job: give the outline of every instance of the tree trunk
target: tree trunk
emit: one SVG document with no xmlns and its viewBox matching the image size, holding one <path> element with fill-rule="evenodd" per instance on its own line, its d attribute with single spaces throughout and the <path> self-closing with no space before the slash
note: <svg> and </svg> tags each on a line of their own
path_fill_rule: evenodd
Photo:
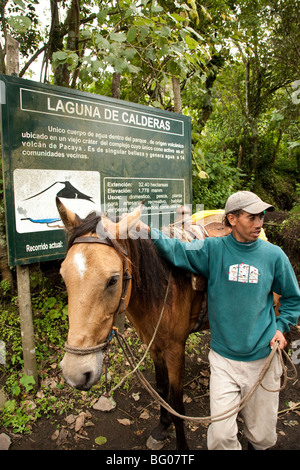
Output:
<svg viewBox="0 0 300 470">
<path fill-rule="evenodd" d="M 253 155 L 252 162 L 252 171 L 255 176 L 257 175 L 258 155 L 258 130 L 257 123 L 256 119 L 251 119 L 251 132 L 252 152 L 252 157 Z"/>
<path fill-rule="evenodd" d="M 279 133 L 276 144 L 273 154 L 271 164 L 272 168 L 274 167 L 276 159 L 278 152 L 279 146 L 282 138 L 282 134 L 283 132 L 281 127 L 279 130 Z"/>
<path fill-rule="evenodd" d="M 121 78 L 121 74 L 119 73 L 114 72 L 113 75 L 111 91 L 112 91 L 112 97 L 116 99 L 120 99 L 120 90 Z"/>
<path fill-rule="evenodd" d="M 241 169 L 242 165 L 242 163 L 243 149 L 242 145 L 239 146 L 238 159 L 237 168 L 240 169 Z"/>
<path fill-rule="evenodd" d="M 172 76 L 172 80 L 174 99 L 174 112 L 178 113 L 182 113 L 182 105 L 181 96 L 180 83 L 180 79 L 177 77 Z"/>
<path fill-rule="evenodd" d="M 0 8 L 1 26 L 4 38 L 4 43 L 3 48 L 1 42 L 0 43 L 0 73 L 5 73 L 5 47 L 7 31 L 6 25 L 6 21 L 4 12 L 5 8 L 5 2 L 0 2 Z"/>
<path fill-rule="evenodd" d="M 7 75 L 16 74 L 18 73 L 19 69 L 19 45 L 18 41 L 13 38 L 8 34 L 7 33 L 6 42 L 6 66 L 5 71 Z"/>
<path fill-rule="evenodd" d="M 2 247 L 0 247 L 0 268 L 1 276 L 2 280 L 7 280 L 10 284 L 12 290 L 13 287 L 13 282 L 14 284 L 12 273 L 8 265 L 8 261 L 7 252 L 6 246 Z"/>
<path fill-rule="evenodd" d="M 50 42 L 50 57 L 52 57 L 53 53 L 63 48 L 62 30 L 67 30 L 67 39 L 66 50 L 75 52 L 79 55 L 78 45 L 80 22 L 80 0 L 72 0 L 70 8 L 68 12 L 66 20 L 63 26 L 59 23 L 58 10 L 58 0 L 52 1 L 51 2 L 52 23 L 49 44 Z M 69 87 L 71 71 L 69 69 L 69 64 L 64 64 L 57 67 L 54 74 L 54 82 L 56 85 Z"/>
</svg>

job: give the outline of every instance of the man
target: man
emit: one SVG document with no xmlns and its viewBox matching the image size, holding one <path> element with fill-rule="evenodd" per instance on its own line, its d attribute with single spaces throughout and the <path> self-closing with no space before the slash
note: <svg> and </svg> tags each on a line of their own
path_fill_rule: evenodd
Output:
<svg viewBox="0 0 300 470">
<path fill-rule="evenodd" d="M 236 405 L 255 383 L 276 340 L 282 350 L 287 343 L 283 333 L 288 332 L 291 326 L 297 323 L 299 316 L 300 295 L 297 280 L 287 257 L 280 248 L 259 238 L 265 211 L 275 209 L 270 205 L 264 202 L 256 194 L 246 191 L 239 191 L 228 198 L 225 208 L 226 223 L 232 227 L 232 233 L 225 238 L 210 238 L 184 243 L 176 239 L 170 239 L 155 229 L 151 229 L 150 235 L 161 255 L 176 266 L 205 276 L 208 280 L 208 308 L 211 336 L 211 349 L 209 355 L 211 372 L 210 387 L 210 397 L 211 415 L 215 416 L 226 411 Z M 242 412 L 244 423 L 244 434 L 248 440 L 250 449 L 264 450 L 275 445 L 277 438 L 276 429 L 279 393 L 266 391 L 263 387 L 259 387 Z M 207 440 L 208 449 L 240 450 L 241 446 L 237 438 L 237 414 L 222 421 L 214 422 L 209 426 Z M 263 383 L 267 389 L 274 390 L 279 388 L 282 371 L 278 355 L 275 356 Z M 280 317 L 275 317 L 273 306 L 273 291 L 281 296 Z"/>
</svg>

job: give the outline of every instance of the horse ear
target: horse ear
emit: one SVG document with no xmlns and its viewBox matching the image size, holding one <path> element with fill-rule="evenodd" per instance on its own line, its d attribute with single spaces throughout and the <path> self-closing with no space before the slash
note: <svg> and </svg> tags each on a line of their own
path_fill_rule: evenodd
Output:
<svg viewBox="0 0 300 470">
<path fill-rule="evenodd" d="M 119 222 L 115 223 L 106 218 L 102 218 L 102 221 L 105 228 L 110 234 L 113 237 L 117 239 L 125 239 L 132 229 L 134 229 L 140 218 L 143 207 L 143 202 L 138 207 L 138 208 L 131 212 L 125 215 Z"/>
<path fill-rule="evenodd" d="M 56 197 L 56 204 L 59 214 L 64 225 L 67 230 L 69 231 L 79 225 L 81 220 L 79 216 L 75 213 L 65 207 L 64 205 L 58 197 Z"/>
</svg>

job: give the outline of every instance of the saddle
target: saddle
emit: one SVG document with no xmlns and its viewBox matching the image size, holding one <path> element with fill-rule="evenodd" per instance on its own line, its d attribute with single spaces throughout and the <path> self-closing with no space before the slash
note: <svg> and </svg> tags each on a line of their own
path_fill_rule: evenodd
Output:
<svg viewBox="0 0 300 470">
<path fill-rule="evenodd" d="M 198 240 L 202 240 L 208 237 L 223 237 L 231 233 L 231 228 L 224 225 L 222 219 L 222 215 L 218 214 L 202 219 L 194 223 L 192 218 L 190 216 L 190 209 L 182 205 L 177 211 L 177 217 L 174 223 L 167 227 L 162 229 L 162 232 L 173 238 L 177 238 L 183 240 L 183 242 L 189 242 L 196 239 Z M 202 301 L 200 310 L 195 324 L 190 333 L 201 331 L 209 328 L 208 316 L 207 293 L 207 279 L 203 276 L 199 274 L 187 273 L 191 280 L 192 289 L 202 294 Z"/>
</svg>

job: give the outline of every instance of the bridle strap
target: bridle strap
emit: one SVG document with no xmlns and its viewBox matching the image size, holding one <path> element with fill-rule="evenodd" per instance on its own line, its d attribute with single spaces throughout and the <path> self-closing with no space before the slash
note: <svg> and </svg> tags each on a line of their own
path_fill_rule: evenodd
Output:
<svg viewBox="0 0 300 470">
<path fill-rule="evenodd" d="M 73 240 L 72 245 L 76 244 L 87 243 L 95 243 L 107 245 L 113 247 L 113 245 L 110 239 L 109 238 L 101 239 L 99 237 L 87 236 L 81 236 L 83 237 L 78 237 Z"/>
<path fill-rule="evenodd" d="M 129 272 L 127 264 L 127 260 L 125 256 L 123 263 L 123 268 L 122 291 L 120 301 L 118 306 L 114 314 L 113 319 L 113 325 L 112 330 L 113 332 L 116 317 L 120 312 L 125 311 L 126 305 L 126 298 L 130 282 L 132 278 Z M 108 338 L 105 342 L 92 347 L 82 348 L 70 346 L 66 341 L 65 346 L 65 351 L 72 354 L 79 355 L 86 355 L 98 352 L 105 350 L 108 346 L 110 342 L 112 335 L 111 331 Z M 86 236 L 74 238 L 72 245 L 76 244 L 89 243 L 96 243 L 111 246 L 109 247 L 115 248 L 113 244 L 109 238 L 103 239 L 98 238 L 100 237 Z M 122 248 L 123 252 L 126 256 L 128 255 L 126 251 Z"/>
<path fill-rule="evenodd" d="M 65 345 L 65 350 L 66 352 L 78 355 L 86 355 L 98 352 L 104 350 L 108 345 L 109 344 L 108 341 L 105 342 L 92 347 L 84 348 L 75 347 L 71 346 L 66 342 Z"/>
</svg>

